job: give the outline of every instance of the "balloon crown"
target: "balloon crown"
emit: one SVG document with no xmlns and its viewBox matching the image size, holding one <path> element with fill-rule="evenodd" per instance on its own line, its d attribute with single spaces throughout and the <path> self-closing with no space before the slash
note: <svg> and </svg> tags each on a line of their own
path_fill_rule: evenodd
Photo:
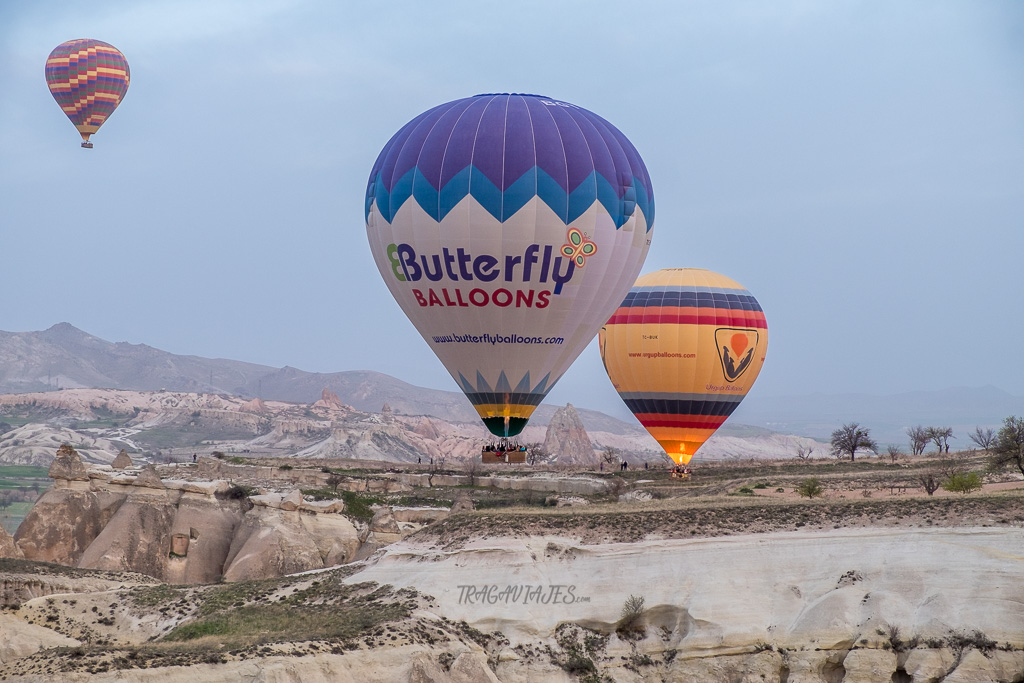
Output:
<svg viewBox="0 0 1024 683">
<path fill-rule="evenodd" d="M 506 96 L 511 96 L 534 97 L 546 99 L 551 99 L 550 97 L 542 95 L 537 94 L 525 93 L 482 93 L 473 96 L 476 97 L 483 97 Z"/>
</svg>

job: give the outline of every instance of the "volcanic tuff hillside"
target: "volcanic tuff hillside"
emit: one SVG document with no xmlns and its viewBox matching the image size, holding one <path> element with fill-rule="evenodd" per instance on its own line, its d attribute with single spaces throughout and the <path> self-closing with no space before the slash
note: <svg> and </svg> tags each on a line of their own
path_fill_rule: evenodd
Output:
<svg viewBox="0 0 1024 683">
<path fill-rule="evenodd" d="M 365 412 L 379 411 L 385 402 L 398 414 L 432 416 L 454 422 L 476 423 L 477 415 L 462 393 L 417 387 L 376 371 L 313 373 L 290 367 L 278 368 L 237 361 L 176 355 L 141 344 L 112 343 L 88 334 L 65 322 L 41 332 L 0 332 L 0 394 L 54 391 L 58 388 L 101 387 L 147 391 L 170 391 L 221 394 L 307 404 L 316 401 L 326 386 L 346 404 Z M 854 420 L 871 428 L 873 437 L 881 443 L 906 444 L 906 427 L 916 425 L 953 427 L 958 446 L 970 447 L 966 435 L 976 427 L 998 427 L 1005 416 L 1024 414 L 1024 398 L 991 386 L 979 388 L 955 388 L 888 395 L 844 394 L 817 394 L 744 401 L 719 435 L 746 437 L 750 434 L 735 431 L 737 425 L 754 425 L 772 431 L 824 439 L 841 424 Z M 628 420 L 624 422 L 597 411 L 577 408 L 587 430 L 623 434 L 643 434 L 639 426 Z M 531 424 L 546 426 L 558 407 L 544 403 L 536 411 Z"/>
<path fill-rule="evenodd" d="M 276 368 L 237 361 L 176 355 L 143 344 L 113 343 L 88 334 L 67 323 L 60 323 L 44 331 L 16 333 L 0 331 L 0 394 L 54 391 L 59 388 L 106 388 L 141 391 L 160 391 L 220 394 L 308 404 L 320 399 L 324 387 L 338 395 L 343 403 L 365 412 L 379 411 L 386 402 L 396 413 L 408 415 L 428 415 L 456 422 L 476 422 L 479 416 L 461 393 L 417 387 L 382 373 L 370 371 L 348 371 L 333 373 L 306 372 L 292 367 Z M 592 410 L 580 409 L 581 416 L 588 428 L 619 433 L 642 432 L 640 428 Z M 545 426 L 558 407 L 541 404 L 534 416 L 534 424 Z"/>
</svg>

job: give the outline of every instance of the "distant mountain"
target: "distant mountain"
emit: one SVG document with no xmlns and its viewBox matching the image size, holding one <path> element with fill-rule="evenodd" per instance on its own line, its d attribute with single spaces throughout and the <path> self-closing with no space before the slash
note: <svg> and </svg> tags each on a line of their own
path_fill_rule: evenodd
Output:
<svg viewBox="0 0 1024 683">
<path fill-rule="evenodd" d="M 277 368 L 238 361 L 172 354 L 143 344 L 113 343 L 91 335 L 67 323 L 59 323 L 44 331 L 17 333 L 0 331 L 0 394 L 54 391 L 61 388 L 103 388 L 143 391 L 169 391 L 217 394 L 301 403 L 312 403 L 319 399 L 324 388 L 330 389 L 346 404 L 367 412 L 379 412 L 386 402 L 398 414 L 435 416 L 449 421 L 478 423 L 477 413 L 462 393 L 418 387 L 382 373 L 370 371 L 347 371 L 331 373 L 312 373 L 291 367 Z M 588 430 L 618 433 L 643 433 L 639 425 L 627 423 L 597 411 L 577 408 Z M 547 425 L 558 406 L 541 405 L 534 414 L 534 424 Z"/>
<path fill-rule="evenodd" d="M 40 332 L 13 333 L 0 331 L 0 394 L 51 391 L 60 388 L 108 388 L 125 390 L 195 392 L 311 404 L 319 399 L 324 388 L 330 389 L 346 404 L 365 412 L 378 413 L 386 402 L 396 414 L 433 416 L 452 422 L 479 423 L 476 412 L 462 393 L 415 386 L 383 373 L 359 370 L 330 373 L 307 372 L 291 367 L 277 368 L 238 361 L 176 355 L 143 344 L 113 343 L 93 336 L 65 322 Z M 967 434 L 977 426 L 997 428 L 1006 415 L 1024 415 L 1024 399 L 997 388 L 989 387 L 910 392 L 894 395 L 826 394 L 780 397 L 743 402 L 720 432 L 721 436 L 747 437 L 745 424 L 777 432 L 828 440 L 832 431 L 846 422 L 857 422 L 871 429 L 872 436 L 881 443 L 907 444 L 906 428 L 917 425 L 953 427 L 953 447 L 971 448 Z M 639 424 L 616 419 L 598 411 L 576 407 L 587 431 L 621 434 L 644 434 Z M 558 406 L 541 404 L 530 424 L 547 426 Z"/>
</svg>

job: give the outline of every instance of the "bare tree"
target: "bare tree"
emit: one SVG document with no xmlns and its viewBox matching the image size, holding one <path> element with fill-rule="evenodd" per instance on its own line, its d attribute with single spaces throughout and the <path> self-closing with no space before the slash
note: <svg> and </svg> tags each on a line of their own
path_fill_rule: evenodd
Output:
<svg viewBox="0 0 1024 683">
<path fill-rule="evenodd" d="M 806 461 L 811 459 L 811 457 L 814 452 L 814 448 L 802 445 L 798 445 L 796 449 L 796 456 L 798 459 Z"/>
<path fill-rule="evenodd" d="M 949 445 L 948 440 L 953 437 L 953 431 L 951 427 L 929 427 L 926 431 L 927 438 L 933 442 L 936 446 L 938 453 L 949 453 Z"/>
<path fill-rule="evenodd" d="M 527 461 L 532 467 L 539 460 L 543 461 L 550 455 L 540 442 L 535 442 L 533 443 L 526 444 L 527 452 Z"/>
<path fill-rule="evenodd" d="M 443 462 L 443 460 L 439 457 L 431 457 L 427 469 L 427 483 L 428 487 L 433 487 L 433 478 L 440 472 Z"/>
<path fill-rule="evenodd" d="M 940 482 L 932 472 L 923 472 L 918 477 L 918 481 L 929 496 L 933 495 L 936 490 L 940 487 Z"/>
<path fill-rule="evenodd" d="M 906 429 L 906 432 L 909 438 L 912 451 L 912 455 L 918 456 L 923 454 L 925 448 L 930 438 L 927 434 L 927 429 L 920 425 Z"/>
<path fill-rule="evenodd" d="M 464 467 L 466 474 L 469 479 L 469 484 L 475 487 L 477 478 L 480 474 L 481 470 L 481 462 L 475 458 L 472 458 L 465 462 Z"/>
<path fill-rule="evenodd" d="M 989 451 L 996 441 L 996 432 L 991 428 L 983 429 L 980 427 L 976 427 L 975 431 L 969 434 L 969 439 L 985 451 Z"/>
<path fill-rule="evenodd" d="M 1011 416 L 1004 419 L 1004 423 L 995 438 L 995 442 L 992 446 L 989 467 L 994 470 L 1001 470 L 1012 464 L 1024 474 L 1024 418 Z"/>
<path fill-rule="evenodd" d="M 332 488 L 336 493 L 339 486 L 344 482 L 344 478 L 340 475 L 336 474 L 330 474 L 326 479 L 326 485 Z"/>
<path fill-rule="evenodd" d="M 863 428 L 857 423 L 848 423 L 833 432 L 831 438 L 831 452 L 835 457 L 840 458 L 849 455 L 851 462 L 855 459 L 856 451 L 866 449 L 877 453 L 877 444 L 870 436 L 869 429 Z"/>
<path fill-rule="evenodd" d="M 887 454 L 892 464 L 896 464 L 903 455 L 901 448 L 897 445 L 889 445 L 887 448 Z"/>
<path fill-rule="evenodd" d="M 618 464 L 619 460 L 620 449 L 612 446 L 606 446 L 602 452 L 602 461 L 609 465 Z"/>
</svg>

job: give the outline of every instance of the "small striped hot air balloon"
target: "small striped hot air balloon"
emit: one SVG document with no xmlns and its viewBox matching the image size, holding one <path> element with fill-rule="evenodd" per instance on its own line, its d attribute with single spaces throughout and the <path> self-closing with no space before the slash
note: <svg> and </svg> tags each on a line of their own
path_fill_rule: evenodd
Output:
<svg viewBox="0 0 1024 683">
<path fill-rule="evenodd" d="M 100 128 L 121 102 L 129 86 L 130 76 L 129 66 L 123 54 L 111 45 L 97 40 L 87 39 L 77 39 L 62 43 L 52 51 L 46 61 L 45 76 L 51 94 L 79 132 L 83 140 L 82 147 L 91 148 L 90 136 Z"/>
<path fill-rule="evenodd" d="M 617 310 L 600 332 L 600 350 L 609 378 L 627 406 L 676 463 L 687 464 L 699 448 L 723 424 L 744 398 L 762 368 L 768 343 L 767 323 L 762 309 L 750 292 L 728 277 L 701 269 L 663 269 L 640 277 Z"/>
</svg>

